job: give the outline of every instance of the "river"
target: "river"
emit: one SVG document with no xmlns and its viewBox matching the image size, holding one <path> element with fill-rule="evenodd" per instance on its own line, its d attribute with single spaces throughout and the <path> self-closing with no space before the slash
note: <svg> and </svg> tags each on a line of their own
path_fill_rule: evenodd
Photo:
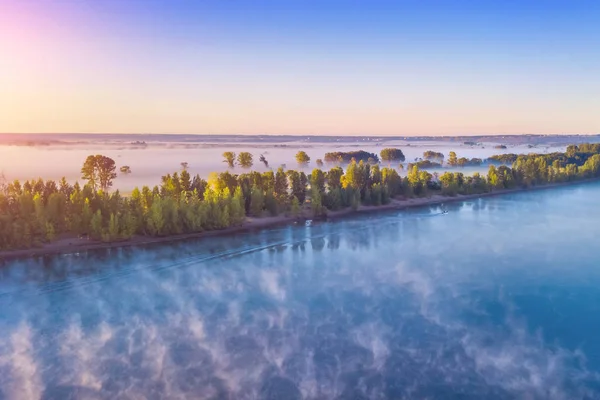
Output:
<svg viewBox="0 0 600 400">
<path fill-rule="evenodd" d="M 597 337 L 600 326 L 600 226 L 600 183 L 586 184 L 486 198 L 447 205 L 448 214 L 435 207 L 354 217 L 343 220 L 265 230 L 257 233 L 205 239 L 141 248 L 127 248 L 5 263 L 0 271 L 0 399 L 159 399 L 163 398 L 224 399 L 587 399 L 600 398 L 600 342 Z"/>
</svg>

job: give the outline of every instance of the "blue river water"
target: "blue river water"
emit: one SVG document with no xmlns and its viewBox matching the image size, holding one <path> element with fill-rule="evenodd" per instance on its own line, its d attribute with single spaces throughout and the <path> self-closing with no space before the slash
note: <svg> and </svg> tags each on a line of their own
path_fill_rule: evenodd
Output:
<svg viewBox="0 0 600 400">
<path fill-rule="evenodd" d="M 600 399 L 600 184 L 593 183 L 447 204 L 448 214 L 435 207 L 357 217 L 339 221 L 287 227 L 228 237 L 213 238 L 142 248 L 128 248 L 6 263 L 0 267 L 0 399 L 514 399 Z"/>
</svg>

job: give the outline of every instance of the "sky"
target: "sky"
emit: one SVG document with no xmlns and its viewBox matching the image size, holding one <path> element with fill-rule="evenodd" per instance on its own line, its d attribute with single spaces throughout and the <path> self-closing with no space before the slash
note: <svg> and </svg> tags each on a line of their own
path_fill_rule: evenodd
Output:
<svg viewBox="0 0 600 400">
<path fill-rule="evenodd" d="M 0 133 L 38 132 L 250 134 L 433 135 L 600 133 L 600 2 L 596 0 L 469 0 L 361 0 L 0 0 Z"/>
</svg>

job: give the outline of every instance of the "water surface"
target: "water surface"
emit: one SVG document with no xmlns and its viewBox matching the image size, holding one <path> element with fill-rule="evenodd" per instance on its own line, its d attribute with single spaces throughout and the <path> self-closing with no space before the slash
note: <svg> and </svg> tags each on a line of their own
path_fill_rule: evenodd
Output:
<svg viewBox="0 0 600 400">
<path fill-rule="evenodd" d="M 146 248 L 132 248 L 7 263 L 0 271 L 0 399 L 135 399 L 183 398 L 206 399 L 515 399 L 600 399 L 600 343 L 597 339 L 600 326 L 600 223 L 600 185 L 596 183 L 448 204 L 449 214 L 442 215 L 437 207 L 358 217 L 336 222 L 281 228 L 223 238 L 214 238 Z"/>
</svg>

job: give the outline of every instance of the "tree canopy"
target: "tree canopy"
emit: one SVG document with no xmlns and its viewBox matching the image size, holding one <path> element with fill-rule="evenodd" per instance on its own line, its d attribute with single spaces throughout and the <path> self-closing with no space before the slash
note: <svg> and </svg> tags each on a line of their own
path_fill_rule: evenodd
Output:
<svg viewBox="0 0 600 400">
<path fill-rule="evenodd" d="M 117 177 L 116 170 L 116 165 L 114 160 L 108 157 L 101 155 L 91 155 L 87 157 L 81 170 L 82 176 L 94 190 L 98 188 L 105 191 L 112 186 L 112 181 Z"/>
<path fill-rule="evenodd" d="M 368 162 L 370 158 L 377 162 L 380 160 L 376 154 L 360 150 L 357 151 L 341 152 L 330 152 L 326 153 L 324 157 L 324 161 L 330 163 L 350 163 L 353 159 L 358 162 L 361 161 Z"/>
<path fill-rule="evenodd" d="M 227 163 L 227 164 L 229 168 L 234 168 L 235 164 L 236 157 L 236 153 L 228 151 L 226 152 L 224 152 L 222 156 L 224 157 L 224 162 Z"/>
<path fill-rule="evenodd" d="M 299 151 L 296 155 L 295 158 L 299 165 L 306 165 L 310 162 L 310 158 L 307 154 L 307 153 L 303 151 Z"/>
<path fill-rule="evenodd" d="M 251 168 L 253 164 L 253 157 L 251 153 L 247 152 L 240 152 L 237 157 L 237 161 L 239 165 L 243 168 Z"/>
<path fill-rule="evenodd" d="M 395 148 L 385 148 L 380 151 L 381 159 L 381 160 L 385 162 L 400 161 L 402 162 L 405 161 L 405 157 L 401 149 Z"/>
</svg>

